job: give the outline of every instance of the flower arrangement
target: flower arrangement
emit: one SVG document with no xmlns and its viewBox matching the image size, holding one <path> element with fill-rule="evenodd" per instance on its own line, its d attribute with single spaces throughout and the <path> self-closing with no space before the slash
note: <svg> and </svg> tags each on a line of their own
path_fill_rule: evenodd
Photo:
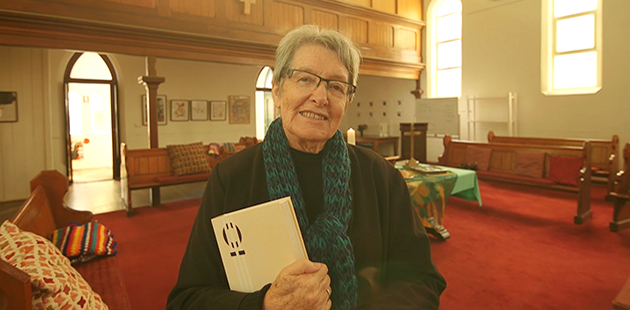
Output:
<svg viewBox="0 0 630 310">
<path fill-rule="evenodd" d="M 360 136 L 363 136 L 363 131 L 368 128 L 367 124 L 359 124 L 358 126 L 358 130 L 360 134 Z"/>
</svg>

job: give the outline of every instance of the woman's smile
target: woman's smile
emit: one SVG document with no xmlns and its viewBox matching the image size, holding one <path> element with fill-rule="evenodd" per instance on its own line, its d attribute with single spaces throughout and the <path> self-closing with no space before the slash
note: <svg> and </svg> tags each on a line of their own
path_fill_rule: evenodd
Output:
<svg viewBox="0 0 630 310">
<path fill-rule="evenodd" d="M 324 116 L 311 112 L 299 112 L 299 114 L 310 119 L 319 120 L 326 120 L 328 119 Z"/>
</svg>

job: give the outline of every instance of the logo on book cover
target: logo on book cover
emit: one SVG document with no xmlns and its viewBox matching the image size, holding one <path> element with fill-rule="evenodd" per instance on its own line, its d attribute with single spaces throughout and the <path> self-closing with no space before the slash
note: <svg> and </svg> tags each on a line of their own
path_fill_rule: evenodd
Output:
<svg viewBox="0 0 630 310">
<path fill-rule="evenodd" d="M 241 249 L 242 239 L 242 234 L 240 228 L 231 222 L 225 224 L 225 226 L 222 231 L 223 235 L 223 239 L 226 243 L 229 246 L 234 250 L 230 252 L 230 256 L 234 257 L 238 255 L 245 255 L 245 250 Z"/>
</svg>

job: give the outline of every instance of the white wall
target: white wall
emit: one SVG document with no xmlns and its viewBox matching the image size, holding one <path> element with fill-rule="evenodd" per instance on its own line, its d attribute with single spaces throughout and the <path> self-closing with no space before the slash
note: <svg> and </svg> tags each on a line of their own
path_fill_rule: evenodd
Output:
<svg viewBox="0 0 630 310">
<path fill-rule="evenodd" d="M 29 182 L 40 170 L 53 169 L 66 173 L 66 142 L 63 76 L 68 62 L 75 51 L 12 47 L 0 46 L 0 90 L 18 92 L 18 109 L 19 121 L 15 123 L 0 123 L 0 202 L 24 199 L 30 194 Z M 204 121 L 172 122 L 168 119 L 167 126 L 158 126 L 159 146 L 201 141 L 205 143 L 216 142 L 237 142 L 240 136 L 255 136 L 255 83 L 260 67 L 164 59 L 157 59 L 157 71 L 159 76 L 163 76 L 167 79 L 160 87 L 158 93 L 166 95 L 168 102 L 172 99 L 228 100 L 229 95 L 240 95 L 251 96 L 250 124 L 229 125 L 229 117 L 224 121 Z M 137 78 L 145 73 L 145 58 L 110 53 L 110 58 L 116 69 L 119 80 L 119 96 L 121 141 L 126 142 L 130 148 L 148 148 L 147 126 L 142 126 L 141 111 L 141 95 L 145 92 L 144 87 L 137 82 Z"/>
<path fill-rule="evenodd" d="M 167 115 L 167 124 L 158 126 L 159 143 L 161 147 L 171 144 L 177 144 L 201 141 L 205 143 L 216 142 L 237 142 L 241 136 L 255 136 L 255 82 L 261 67 L 165 59 L 157 59 L 157 75 L 166 77 L 165 83 L 161 84 L 158 91 L 159 95 L 166 95 L 170 112 L 170 101 L 175 99 L 186 100 L 228 101 L 228 95 L 244 95 L 250 97 L 250 124 L 229 124 L 229 116 L 223 121 L 199 121 L 173 122 Z M 145 148 L 149 146 L 147 135 L 147 126 L 142 125 L 141 108 L 141 95 L 145 92 L 144 87 L 136 83 L 136 78 L 144 73 L 143 58 L 117 55 L 111 56 L 126 65 L 118 66 L 124 70 L 129 62 L 134 61 L 135 67 L 141 70 L 128 74 L 130 78 L 120 77 L 125 87 L 125 92 L 121 91 L 121 104 L 124 99 L 125 112 L 124 121 L 121 115 L 121 122 L 125 125 L 123 142 L 127 142 L 130 148 Z"/>
<path fill-rule="evenodd" d="M 351 127 L 356 131 L 359 124 L 367 124 L 368 128 L 363 132 L 367 135 L 379 135 L 379 123 L 384 122 L 389 123 L 389 135 L 400 136 L 399 124 L 402 122 L 410 122 L 414 120 L 415 107 L 415 98 L 411 91 L 415 89 L 415 81 L 409 80 L 368 76 L 360 76 L 357 91 L 355 98 L 348 108 L 339 129 L 345 131 Z M 392 155 L 394 150 L 390 145 L 383 145 L 381 152 L 387 155 Z M 384 101 L 387 105 L 382 105 Z"/>
<path fill-rule="evenodd" d="M 614 133 L 620 136 L 620 148 L 630 140 L 630 124 L 627 120 L 630 115 L 627 96 L 627 73 L 630 69 L 630 44 L 627 39 L 630 35 L 630 20 L 622 12 L 630 11 L 630 0 L 606 0 L 603 4 L 603 88 L 599 93 L 590 95 L 544 96 L 541 92 L 540 64 L 541 30 L 541 0 L 514 0 L 496 1 L 462 0 L 463 6 L 463 42 L 462 93 L 459 104 L 461 125 L 460 133 L 463 138 L 468 137 L 466 107 L 466 97 L 471 96 L 494 97 L 507 96 L 507 92 L 516 92 L 518 97 L 517 119 L 519 136 L 610 139 Z M 421 86 L 426 89 L 426 75 L 422 75 Z M 425 1 L 425 10 L 431 1 Z"/>
<path fill-rule="evenodd" d="M 3 201 L 27 197 L 30 192 L 28 181 L 40 171 L 44 169 L 49 159 L 49 154 L 44 147 L 47 143 L 45 136 L 50 137 L 49 126 L 50 122 L 46 115 L 45 79 L 42 69 L 46 61 L 44 51 L 36 49 L 15 48 L 0 46 L 0 90 L 17 92 L 18 123 L 0 123 L 0 201 Z"/>
<path fill-rule="evenodd" d="M 599 93 L 591 95 L 545 96 L 540 91 L 541 1 L 526 0 L 498 3 L 493 7 L 478 7 L 475 1 L 463 0 L 463 53 L 462 100 L 468 96 L 498 96 L 511 92 L 518 93 L 518 131 L 520 136 L 555 137 L 609 139 L 614 134 L 618 134 L 622 143 L 630 141 L 630 126 L 627 121 L 630 114 L 625 93 L 625 77 L 630 67 L 628 57 L 630 50 L 627 38 L 630 33 L 630 20 L 621 13 L 630 10 L 630 1 L 622 0 L 607 0 L 603 6 L 604 55 L 603 74 L 603 88 Z"/>
</svg>

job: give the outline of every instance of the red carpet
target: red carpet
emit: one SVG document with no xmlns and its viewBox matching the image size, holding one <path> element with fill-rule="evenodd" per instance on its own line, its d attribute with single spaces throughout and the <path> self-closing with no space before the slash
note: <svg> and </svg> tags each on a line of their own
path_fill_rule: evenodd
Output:
<svg viewBox="0 0 630 310">
<path fill-rule="evenodd" d="M 447 280 L 448 286 L 441 299 L 441 309 L 448 310 L 563 309 L 612 310 L 611 301 L 630 275 L 630 230 L 615 234 L 607 229 L 612 215 L 612 203 L 604 201 L 605 188 L 594 186 L 592 206 L 594 219 L 583 225 L 572 224 L 576 208 L 576 194 L 493 182 L 480 182 L 484 207 L 456 198 L 450 199 L 447 207 L 445 225 L 453 237 L 444 242 L 432 239 L 432 251 L 436 264 Z M 137 215 L 128 219 L 123 211 L 98 215 L 94 217 L 112 230 L 118 243 L 119 261 L 124 274 L 133 309 L 163 309 L 169 292 L 176 280 L 179 266 L 200 199 L 164 204 L 158 208 L 145 207 L 137 209 Z"/>
<path fill-rule="evenodd" d="M 136 208 L 136 215 L 132 217 L 127 217 L 125 211 L 120 211 L 97 215 L 93 217 L 113 232 L 117 245 L 119 265 L 121 266 L 132 309 L 164 309 L 168 294 L 175 284 L 177 278 L 179 267 L 201 199 L 196 199 L 164 204 L 157 208 L 147 207 Z"/>
<path fill-rule="evenodd" d="M 573 216 L 576 212 L 576 194 L 494 182 L 481 182 L 480 186 L 483 202 L 483 207 L 455 198 L 450 199 L 447 208 L 445 226 L 453 236 L 445 242 L 435 241 L 431 243 L 434 261 L 447 280 L 447 288 L 442 297 L 442 310 L 468 309 L 582 309 L 587 310 L 612 309 L 611 301 L 630 275 L 630 231 L 615 233 L 608 231 L 608 224 L 612 217 L 612 203 L 604 201 L 605 188 L 598 186 L 593 188 L 592 197 L 593 219 L 582 226 L 573 224 Z"/>
</svg>

